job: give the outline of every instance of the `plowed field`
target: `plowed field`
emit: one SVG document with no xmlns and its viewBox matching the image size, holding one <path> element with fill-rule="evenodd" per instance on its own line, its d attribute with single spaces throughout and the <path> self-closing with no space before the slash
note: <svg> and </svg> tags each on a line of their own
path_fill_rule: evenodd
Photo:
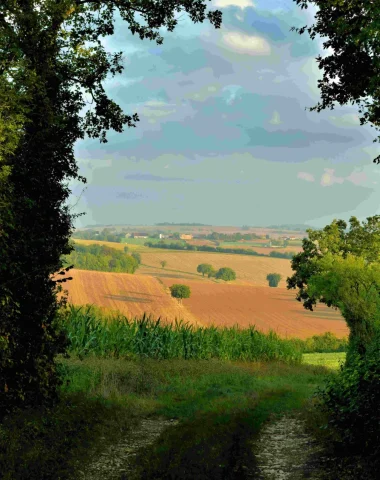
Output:
<svg viewBox="0 0 380 480">
<path fill-rule="evenodd" d="M 265 279 L 268 273 L 280 273 L 283 277 L 279 285 L 281 287 L 286 287 L 286 278 L 294 273 L 291 268 L 291 260 L 266 257 L 257 257 L 244 255 L 202 252 L 172 251 L 161 249 L 163 250 L 154 252 L 148 251 L 141 252 L 142 264 L 136 273 L 154 275 L 160 276 L 160 271 L 166 276 L 176 276 L 186 278 L 190 276 L 200 278 L 201 276 L 197 271 L 197 266 L 202 263 L 206 263 L 210 264 L 217 270 L 223 267 L 231 267 L 236 273 L 237 279 L 234 284 L 249 284 L 259 286 L 267 286 L 269 282 Z M 160 261 L 167 261 L 166 269 L 161 268 Z"/>
<path fill-rule="evenodd" d="M 189 286 L 191 290 L 191 297 L 183 300 L 183 305 L 205 325 L 225 326 L 229 327 L 237 324 L 242 328 L 246 328 L 253 323 L 259 331 L 267 332 L 271 329 L 275 331 L 282 337 L 292 337 L 305 338 L 318 334 L 322 334 L 328 331 L 340 337 L 348 336 L 348 329 L 344 320 L 339 312 L 319 303 L 313 312 L 304 309 L 301 302 L 295 300 L 296 290 L 289 290 L 282 288 L 259 287 L 236 285 L 217 284 L 186 280 L 184 284 Z M 162 278 L 163 283 L 168 286 L 176 283 L 177 279 Z"/>
<path fill-rule="evenodd" d="M 141 318 L 145 311 L 147 315 L 151 314 L 153 319 L 161 317 L 163 324 L 167 318 L 170 323 L 176 318 L 182 318 L 192 324 L 200 324 L 194 316 L 187 311 L 186 307 L 180 305 L 177 300 L 171 297 L 170 292 L 157 278 L 132 274 L 80 270 L 72 269 L 67 276 L 72 276 L 73 280 L 64 283 L 62 288 L 68 290 L 68 302 L 78 305 L 93 304 L 111 310 L 118 310 L 129 319 Z"/>
</svg>

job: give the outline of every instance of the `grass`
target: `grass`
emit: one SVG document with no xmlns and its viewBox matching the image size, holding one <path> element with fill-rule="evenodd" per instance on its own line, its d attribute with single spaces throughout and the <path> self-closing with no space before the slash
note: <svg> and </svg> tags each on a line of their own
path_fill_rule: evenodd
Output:
<svg viewBox="0 0 380 480">
<path fill-rule="evenodd" d="M 0 426 L 0 475 L 3 480 L 72 480 L 74 470 L 85 470 L 90 460 L 89 451 L 98 456 L 104 449 L 122 439 L 145 417 L 177 419 L 179 424 L 171 427 L 136 458 L 135 469 L 136 479 L 244 479 L 247 470 L 254 471 L 256 461 L 250 445 L 264 423 L 275 415 L 297 411 L 305 412 L 311 425 L 320 425 L 325 420 L 309 407 L 311 396 L 333 370 L 325 367 L 337 359 L 337 354 L 304 355 L 304 364 L 299 347 L 274 335 L 264 335 L 254 330 L 222 329 L 192 329 L 180 324 L 177 329 L 144 319 L 128 322 L 124 319 L 103 322 L 93 309 L 70 308 L 64 317 L 71 342 L 71 358 L 57 357 L 57 364 L 62 380 L 58 404 L 51 409 L 22 411 L 5 419 Z"/>
<path fill-rule="evenodd" d="M 310 365 L 323 366 L 335 370 L 339 370 L 340 366 L 345 362 L 346 354 L 345 352 L 337 352 L 333 353 L 309 353 L 303 354 L 303 363 Z"/>
<path fill-rule="evenodd" d="M 152 479 L 229 478 L 230 472 L 248 465 L 253 468 L 255 460 L 247 442 L 258 433 L 262 424 L 273 415 L 302 409 L 317 386 L 322 384 L 328 370 L 320 366 L 304 365 L 289 365 L 283 362 L 258 362 L 182 359 L 158 360 L 146 358 L 132 360 L 90 357 L 81 359 L 74 355 L 68 359 L 59 356 L 57 360 L 63 379 L 59 404 L 51 410 L 23 412 L 5 421 L 0 430 L 0 471 L 6 473 L 3 480 L 69 480 L 75 467 L 85 471 L 89 451 L 99 453 L 125 435 L 138 424 L 139 420 L 148 416 L 179 419 L 180 423 L 172 427 L 136 459 L 136 478 Z"/>
</svg>

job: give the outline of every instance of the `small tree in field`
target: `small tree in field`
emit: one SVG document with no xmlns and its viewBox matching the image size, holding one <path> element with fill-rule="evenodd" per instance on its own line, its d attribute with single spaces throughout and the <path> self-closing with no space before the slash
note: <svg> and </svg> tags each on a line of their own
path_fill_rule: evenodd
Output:
<svg viewBox="0 0 380 480">
<path fill-rule="evenodd" d="M 272 287 L 277 287 L 282 277 L 280 274 L 276 273 L 269 273 L 266 278 L 269 282 L 269 286 Z"/>
<path fill-rule="evenodd" d="M 202 273 L 203 277 L 204 277 L 205 274 L 209 274 L 213 269 L 213 267 L 209 264 L 200 264 L 199 266 L 198 264 L 197 271 L 198 273 Z"/>
<path fill-rule="evenodd" d="M 129 247 L 128 246 L 124 246 L 124 253 L 126 253 L 127 254 L 129 250 Z"/>
<path fill-rule="evenodd" d="M 187 286 L 182 284 L 175 284 L 171 286 L 170 285 L 171 296 L 178 299 L 179 303 L 182 304 L 182 299 L 185 298 L 189 298 L 190 296 L 191 290 L 190 292 L 190 287 Z"/>
<path fill-rule="evenodd" d="M 167 262 L 165 261 L 161 261 L 160 263 L 163 269 L 164 267 L 165 269 L 165 267 L 167 264 Z"/>
<path fill-rule="evenodd" d="M 217 273 L 217 272 L 212 266 L 211 269 L 207 272 L 208 278 L 215 277 Z"/>
<path fill-rule="evenodd" d="M 222 267 L 224 268 L 219 269 L 215 276 L 217 279 L 221 279 L 225 281 L 235 280 L 236 278 L 236 273 L 231 268 L 227 267 Z"/>
</svg>

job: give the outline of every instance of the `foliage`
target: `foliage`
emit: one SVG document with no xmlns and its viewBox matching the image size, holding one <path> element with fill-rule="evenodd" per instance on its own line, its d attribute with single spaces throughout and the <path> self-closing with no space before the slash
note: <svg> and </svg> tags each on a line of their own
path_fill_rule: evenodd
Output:
<svg viewBox="0 0 380 480">
<path fill-rule="evenodd" d="M 276 258 L 293 259 L 295 255 L 295 253 L 293 252 L 283 252 L 271 251 L 269 254 L 270 257 Z"/>
<path fill-rule="evenodd" d="M 379 330 L 368 347 L 364 357 L 357 354 L 351 356 L 351 363 L 341 368 L 339 375 L 331 376 L 324 388 L 319 390 L 318 395 L 322 403 L 322 409 L 329 413 L 329 425 L 339 432 L 341 440 L 344 442 L 345 448 L 351 448 L 353 453 L 359 453 L 372 457 L 378 468 L 380 464 L 380 412 L 379 408 L 380 388 L 380 334 Z"/>
<path fill-rule="evenodd" d="M 197 266 L 197 272 L 202 274 L 203 278 L 205 274 L 207 274 L 212 271 L 213 268 L 212 265 L 204 263 Z"/>
<path fill-rule="evenodd" d="M 341 106 L 349 103 L 361 105 L 358 112 L 362 113 L 364 107 L 369 108 L 360 119 L 360 125 L 370 122 L 377 127 L 380 123 L 379 82 L 379 61 L 380 47 L 378 42 L 379 24 L 373 19 L 378 19 L 380 15 L 380 6 L 378 1 L 358 0 L 343 1 L 333 0 L 296 0 L 297 5 L 301 5 L 302 9 L 307 8 L 309 3 L 317 5 L 318 9 L 315 14 L 317 22 L 310 27 L 290 28 L 302 34 L 307 30 L 312 40 L 317 35 L 329 37 L 323 44 L 323 49 L 329 49 L 333 52 L 323 58 L 318 54 L 317 61 L 319 69 L 323 69 L 323 79 L 318 81 L 318 85 L 321 90 L 322 103 L 318 103 L 315 107 L 309 108 L 309 111 L 320 111 L 328 107 L 333 110 L 336 100 Z M 380 155 L 373 161 L 380 163 Z M 338 76 L 339 81 L 331 81 Z M 379 141 L 380 137 L 374 141 Z M 371 98 L 372 102 L 367 100 Z"/>
<path fill-rule="evenodd" d="M 270 288 L 271 287 L 277 287 L 282 277 L 280 274 L 276 273 L 271 273 L 267 275 L 266 280 L 268 280 Z"/>
<path fill-rule="evenodd" d="M 350 230 L 346 232 L 347 224 L 342 220 L 335 220 L 321 231 L 308 230 L 309 239 L 303 239 L 303 251 L 295 255 L 291 263 L 292 268 L 295 272 L 293 276 L 287 279 L 287 288 L 298 288 L 296 299 L 303 302 L 303 307 L 312 311 L 315 304 L 319 301 L 340 310 L 350 329 L 350 344 L 355 344 L 358 352 L 363 353 L 367 343 L 371 338 L 378 322 L 378 308 L 379 270 L 377 266 L 380 249 L 380 216 L 367 217 L 367 222 L 360 223 L 354 216 L 350 218 Z"/>
<path fill-rule="evenodd" d="M 218 270 L 214 269 L 214 267 L 211 267 L 211 270 L 210 268 L 207 274 L 208 278 L 211 278 L 216 276 L 217 271 Z"/>
<path fill-rule="evenodd" d="M 219 269 L 215 276 L 217 279 L 221 279 L 225 281 L 229 281 L 236 280 L 236 274 L 234 270 L 228 267 L 223 267 Z"/>
<path fill-rule="evenodd" d="M 190 287 L 187 286 L 182 284 L 173 284 L 173 285 L 169 287 L 171 292 L 172 297 L 179 299 L 182 303 L 182 298 L 189 298 L 191 293 Z"/>
<path fill-rule="evenodd" d="M 75 244 L 75 248 L 71 254 L 64 259 L 65 263 L 73 264 L 75 268 L 80 269 L 124 273 L 135 273 L 135 272 L 139 266 L 137 259 L 133 255 L 128 255 L 118 250 L 102 245 L 92 245 L 88 246 Z"/>
<path fill-rule="evenodd" d="M 165 261 L 161 261 L 160 263 L 163 269 L 164 267 L 165 269 L 166 264 L 167 266 L 167 261 L 163 260 Z"/>
<path fill-rule="evenodd" d="M 133 252 L 131 256 L 137 261 L 138 265 L 142 264 L 141 263 L 141 257 L 140 253 L 137 252 Z"/>
<path fill-rule="evenodd" d="M 107 130 L 123 131 L 124 126 L 134 127 L 139 117 L 125 115 L 117 104 L 108 98 L 102 84 L 105 79 L 123 71 L 122 52 L 111 54 L 105 52 L 101 37 L 114 34 L 114 12 L 116 8 L 132 33 L 161 44 L 160 28 L 165 27 L 171 32 L 177 25 L 176 14 L 184 10 L 194 22 L 203 22 L 206 18 L 217 28 L 221 27 L 221 11 L 205 12 L 206 6 L 203 1 L 188 1 L 144 2 L 132 8 L 130 2 L 116 0 L 93 2 L 89 0 L 3 0 L 1 4 L 0 25 L 0 100 L 6 96 L 8 88 L 13 89 L 12 101 L 16 99 L 10 111 L 17 132 L 17 115 L 22 113 L 20 135 L 18 142 L 8 141 L 8 151 L 2 151 L 2 166 L 7 165 L 7 178 L 6 209 L 0 211 L 1 236 L 0 299 L 0 335 L 7 340 L 6 358 L 1 357 L 0 382 L 0 410 L 3 414 L 21 405 L 54 403 L 60 381 L 54 363 L 55 355 L 66 348 L 65 340 L 53 326 L 56 311 L 67 299 L 57 302 L 57 294 L 62 288 L 60 284 L 72 277 L 57 280 L 55 276 L 63 271 L 62 257 L 71 253 L 72 220 L 79 215 L 72 215 L 66 201 L 70 194 L 69 183 L 73 180 L 87 181 L 78 172 L 73 150 L 76 141 L 85 137 L 98 138 L 105 144 Z M 92 105 L 83 118 L 79 115 L 86 104 L 85 95 L 91 95 Z M 146 24 L 140 25 L 134 16 L 138 13 Z"/>
</svg>

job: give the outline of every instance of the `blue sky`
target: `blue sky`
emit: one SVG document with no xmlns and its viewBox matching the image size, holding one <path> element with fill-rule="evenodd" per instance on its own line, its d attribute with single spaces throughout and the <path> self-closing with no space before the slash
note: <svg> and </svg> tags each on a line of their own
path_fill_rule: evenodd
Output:
<svg viewBox="0 0 380 480">
<path fill-rule="evenodd" d="M 316 105 L 320 99 L 317 81 L 323 77 L 315 59 L 320 53 L 323 57 L 332 52 L 323 49 L 323 38 L 310 39 L 308 33 L 300 35 L 289 28 L 314 24 L 315 6 L 302 11 L 293 0 L 211 0 L 209 8 L 223 10 L 223 26 L 217 30 L 207 21 L 195 25 L 183 12 L 174 33 L 161 28 L 164 39 L 162 46 L 132 35 L 116 13 L 115 35 L 102 40 L 106 50 L 112 52 L 123 51 L 125 70 L 104 83 L 106 93 L 121 106 L 126 114 L 139 113 L 137 127 L 118 133 L 109 130 L 107 144 L 101 144 L 97 138 L 78 141 L 74 149 L 81 173 L 89 183 L 70 182 L 72 193 L 68 203 L 72 213 L 87 212 L 74 222 L 76 227 L 94 224 L 152 224 L 160 222 L 197 222 L 216 225 L 261 225 L 296 223 L 322 227 L 336 218 L 348 219 L 352 214 L 362 219 L 379 213 L 380 167 L 371 161 L 377 156 L 376 130 L 369 125 L 360 126 L 357 106 L 340 106 L 317 113 L 304 110 Z"/>
</svg>

